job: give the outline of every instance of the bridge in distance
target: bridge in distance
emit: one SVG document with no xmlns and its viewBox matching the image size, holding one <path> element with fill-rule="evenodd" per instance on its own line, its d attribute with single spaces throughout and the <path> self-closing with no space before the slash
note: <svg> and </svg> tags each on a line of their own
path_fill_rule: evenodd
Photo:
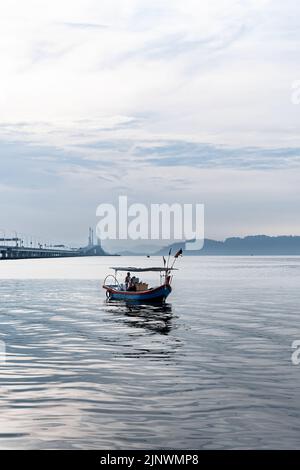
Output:
<svg viewBox="0 0 300 470">
<path fill-rule="evenodd" d="M 92 256 L 104 256 L 108 254 L 102 249 L 100 242 L 96 245 L 93 243 L 93 239 L 90 235 L 88 246 L 81 248 L 69 248 L 63 245 L 48 246 L 40 244 L 36 247 L 30 246 L 24 246 L 24 242 L 23 239 L 17 237 L 9 238 L 0 238 L 0 260 L 24 259 L 39 258 L 50 258 L 69 257 Z"/>
</svg>

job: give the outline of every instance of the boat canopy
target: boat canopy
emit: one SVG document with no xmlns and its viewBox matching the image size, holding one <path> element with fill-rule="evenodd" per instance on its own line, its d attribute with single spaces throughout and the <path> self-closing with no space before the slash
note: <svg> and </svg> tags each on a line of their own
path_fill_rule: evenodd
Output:
<svg viewBox="0 0 300 470">
<path fill-rule="evenodd" d="M 125 267 L 121 266 L 123 267 L 110 267 L 110 269 L 112 269 L 116 271 L 137 272 L 165 272 L 177 270 L 176 268 L 158 267 L 139 268 L 135 267 Z"/>
</svg>

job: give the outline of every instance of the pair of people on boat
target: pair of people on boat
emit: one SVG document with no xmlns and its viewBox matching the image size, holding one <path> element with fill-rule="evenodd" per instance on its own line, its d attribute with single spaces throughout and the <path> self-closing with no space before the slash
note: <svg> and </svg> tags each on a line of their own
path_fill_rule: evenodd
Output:
<svg viewBox="0 0 300 470">
<path fill-rule="evenodd" d="M 130 272 L 127 272 L 127 274 L 125 278 L 125 285 L 126 291 L 136 291 L 136 285 L 138 281 L 138 278 L 134 277 L 136 276 L 131 277 Z"/>
</svg>

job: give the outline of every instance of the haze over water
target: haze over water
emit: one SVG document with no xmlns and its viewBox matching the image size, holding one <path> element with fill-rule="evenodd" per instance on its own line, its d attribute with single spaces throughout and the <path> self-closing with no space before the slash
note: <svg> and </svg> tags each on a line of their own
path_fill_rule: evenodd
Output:
<svg viewBox="0 0 300 470">
<path fill-rule="evenodd" d="M 174 289 L 165 307 L 129 307 L 119 303 L 106 303 L 101 284 L 111 265 L 161 265 L 161 258 L 100 258 L 6 261 L 0 263 L 0 340 L 6 344 L 6 363 L 0 363 L 0 448 L 146 449 L 279 448 L 300 448 L 300 367 L 291 363 L 291 343 L 300 338 L 299 298 L 300 258 L 268 257 L 186 257 L 180 260 L 173 284 Z M 146 279 L 159 280 L 154 273 Z"/>
</svg>

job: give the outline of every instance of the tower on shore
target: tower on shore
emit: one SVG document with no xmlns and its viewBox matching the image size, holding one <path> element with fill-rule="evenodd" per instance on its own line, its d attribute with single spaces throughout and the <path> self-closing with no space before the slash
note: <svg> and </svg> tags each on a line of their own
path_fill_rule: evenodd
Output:
<svg viewBox="0 0 300 470">
<path fill-rule="evenodd" d="M 88 246 L 93 246 L 94 244 L 94 232 L 92 228 L 90 226 L 89 231 Z"/>
</svg>

